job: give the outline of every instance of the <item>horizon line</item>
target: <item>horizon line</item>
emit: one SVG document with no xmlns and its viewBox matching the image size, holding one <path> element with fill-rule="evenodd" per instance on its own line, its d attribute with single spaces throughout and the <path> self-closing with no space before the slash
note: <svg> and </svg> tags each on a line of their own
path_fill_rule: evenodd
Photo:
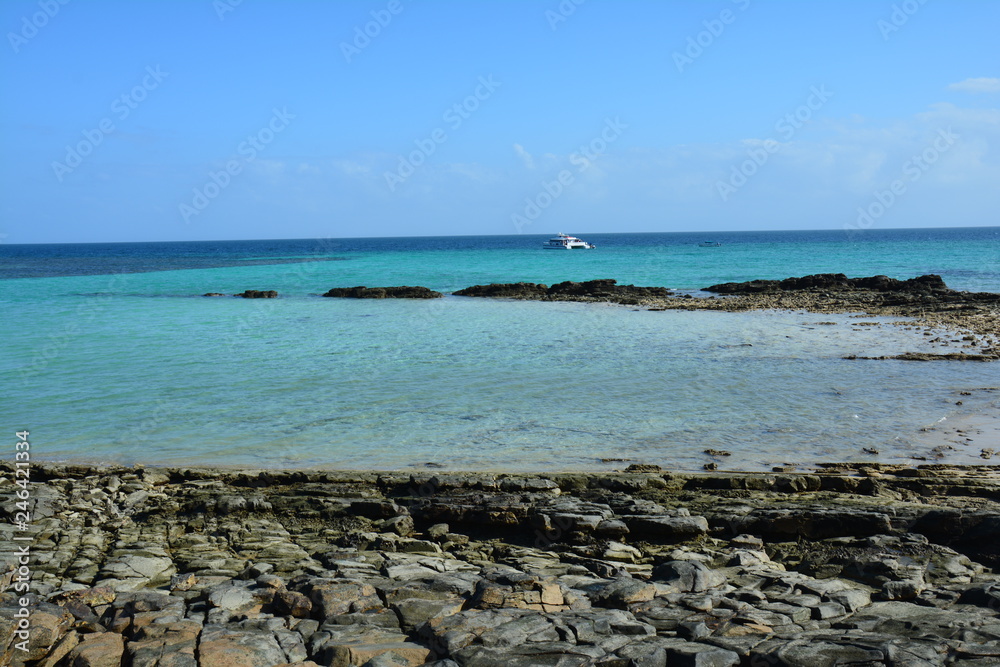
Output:
<svg viewBox="0 0 1000 667">
<path fill-rule="evenodd" d="M 296 241 L 349 239 L 354 240 L 398 239 L 464 238 L 483 237 L 542 237 L 555 235 L 558 231 L 553 233 L 473 234 L 404 235 L 396 236 L 312 236 L 288 238 L 242 238 L 195 240 L 98 241 L 52 241 L 17 243 L 4 243 L 0 240 L 0 248 L 6 247 L 40 245 L 93 245 L 138 244 L 203 243 L 253 242 L 260 241 Z M 587 235 L 697 234 L 711 235 L 757 233 L 853 232 L 936 230 L 983 229 L 995 228 L 1000 229 L 1000 225 L 968 225 L 963 226 L 929 227 L 885 227 L 876 229 L 852 230 L 843 228 L 805 229 L 762 229 L 740 230 L 698 231 L 651 231 L 629 232 L 577 232 Z"/>
</svg>

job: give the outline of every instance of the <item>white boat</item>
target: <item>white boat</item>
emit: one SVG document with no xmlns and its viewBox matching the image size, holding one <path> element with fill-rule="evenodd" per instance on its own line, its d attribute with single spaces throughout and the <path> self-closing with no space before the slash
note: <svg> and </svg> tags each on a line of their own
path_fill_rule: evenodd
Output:
<svg viewBox="0 0 1000 667">
<path fill-rule="evenodd" d="M 701 247 L 721 247 L 722 244 L 720 242 L 710 241 L 705 241 L 701 243 L 698 245 Z"/>
<path fill-rule="evenodd" d="M 543 248 L 548 249 L 594 249 L 596 245 L 585 242 L 579 238 L 560 233 L 556 236 L 543 243 Z"/>
</svg>

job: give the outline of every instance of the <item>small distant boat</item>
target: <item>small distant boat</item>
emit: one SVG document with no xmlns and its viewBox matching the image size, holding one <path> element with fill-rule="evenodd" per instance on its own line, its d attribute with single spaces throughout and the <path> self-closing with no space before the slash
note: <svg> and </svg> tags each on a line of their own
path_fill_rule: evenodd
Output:
<svg viewBox="0 0 1000 667">
<path fill-rule="evenodd" d="M 721 247 L 722 244 L 720 242 L 712 241 L 704 241 L 699 244 L 699 247 Z"/>
<path fill-rule="evenodd" d="M 578 238 L 561 233 L 556 236 L 543 243 L 543 249 L 595 249 L 596 245 L 588 243 Z"/>
</svg>

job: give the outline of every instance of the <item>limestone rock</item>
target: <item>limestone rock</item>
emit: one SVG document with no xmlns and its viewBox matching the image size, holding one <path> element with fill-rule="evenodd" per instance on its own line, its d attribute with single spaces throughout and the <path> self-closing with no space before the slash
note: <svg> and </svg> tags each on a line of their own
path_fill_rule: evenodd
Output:
<svg viewBox="0 0 1000 667">
<path fill-rule="evenodd" d="M 124 651 L 124 640 L 121 634 L 106 632 L 104 633 L 86 634 L 81 636 L 81 641 L 69 654 L 67 661 L 75 667 L 121 667 Z"/>
</svg>

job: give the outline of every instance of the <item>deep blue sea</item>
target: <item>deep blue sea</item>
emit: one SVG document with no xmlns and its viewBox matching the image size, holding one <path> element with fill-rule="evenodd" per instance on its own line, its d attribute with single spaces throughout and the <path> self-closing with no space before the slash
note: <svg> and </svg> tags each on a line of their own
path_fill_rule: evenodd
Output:
<svg viewBox="0 0 1000 667">
<path fill-rule="evenodd" d="M 542 251 L 543 235 L 0 246 L 0 302 L 3 306 L 0 421 L 10 430 L 30 429 L 35 459 L 123 463 L 384 469 L 424 468 L 429 462 L 450 469 L 531 470 L 604 470 L 625 464 L 601 459 L 625 459 L 677 469 L 700 469 L 708 448 L 731 450 L 721 469 L 767 469 L 774 465 L 856 460 L 911 462 L 933 446 L 924 428 L 972 414 L 997 412 L 1000 367 L 995 364 L 847 361 L 841 357 L 929 349 L 923 330 L 881 319 L 788 312 L 751 313 L 651 312 L 621 306 L 472 299 L 452 296 L 430 301 L 329 299 L 318 296 L 333 286 L 423 285 L 444 292 L 487 282 L 552 282 L 601 278 L 694 291 L 714 283 L 830 272 L 907 278 L 936 272 L 954 289 L 1000 292 L 1000 227 L 903 230 L 580 235 L 599 247 L 590 251 Z M 204 298 L 203 292 L 237 293 L 247 289 L 276 289 L 279 299 Z M 949 454 L 955 462 L 981 462 L 974 451 Z M 704 240 L 719 241 L 720 248 L 698 247 Z"/>
</svg>

